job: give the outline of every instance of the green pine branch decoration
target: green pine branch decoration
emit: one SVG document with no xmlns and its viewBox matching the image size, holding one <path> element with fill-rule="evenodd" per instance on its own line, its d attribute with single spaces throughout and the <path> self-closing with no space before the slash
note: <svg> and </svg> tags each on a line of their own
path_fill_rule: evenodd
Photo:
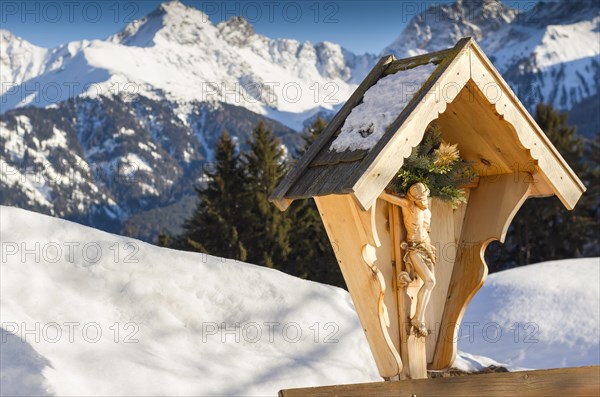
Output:
<svg viewBox="0 0 600 397">
<path fill-rule="evenodd" d="M 397 194 L 404 195 L 414 183 L 420 182 L 429 187 L 432 197 L 437 197 L 451 202 L 454 209 L 466 200 L 465 191 L 461 186 L 471 183 L 477 175 L 470 163 L 461 158 L 456 144 L 452 145 L 445 143 L 442 139 L 440 128 L 438 124 L 434 122 L 429 125 L 420 144 L 414 148 L 411 154 L 405 161 L 395 178 L 390 182 L 388 189 Z"/>
</svg>

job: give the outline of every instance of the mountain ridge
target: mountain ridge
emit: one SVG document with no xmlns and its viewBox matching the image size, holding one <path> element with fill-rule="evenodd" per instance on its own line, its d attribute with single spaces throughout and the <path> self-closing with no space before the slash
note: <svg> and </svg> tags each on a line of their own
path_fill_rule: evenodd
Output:
<svg viewBox="0 0 600 397">
<path fill-rule="evenodd" d="M 331 117 L 379 58 L 371 54 L 357 55 L 335 43 L 325 41 L 315 44 L 289 39 L 274 39 L 258 34 L 246 19 L 235 16 L 214 25 L 203 12 L 176 1 L 166 3 L 104 40 L 76 41 L 45 50 L 0 29 L 0 58 L 2 85 L 0 124 L 0 204 L 16 205 L 112 231 L 121 231 L 132 217 L 163 208 L 189 209 L 194 186 L 202 181 L 202 167 L 213 160 L 215 144 L 225 128 L 242 147 L 255 123 L 265 119 L 292 153 L 301 142 L 300 132 L 316 117 Z M 570 113 L 589 136 L 599 132 L 600 43 L 600 12 L 597 4 L 541 3 L 529 10 L 519 12 L 495 0 L 463 0 L 430 8 L 412 18 L 403 32 L 385 48 L 400 57 L 452 47 L 456 37 L 472 33 L 529 110 L 539 102 L 549 102 Z M 32 90 L 35 85 L 64 88 L 61 97 L 50 100 Z M 151 242 L 160 230 L 158 225 L 135 235 Z M 281 89 L 287 85 L 290 94 L 297 88 L 303 95 L 294 103 Z M 72 176 L 62 180 L 52 178 L 52 168 Z M 134 174 L 133 181 L 119 177 L 119 170 Z M 154 170 L 161 170 L 165 177 L 156 177 Z"/>
<path fill-rule="evenodd" d="M 323 110 L 332 110 L 349 96 L 376 59 L 374 55 L 354 55 L 335 43 L 323 42 L 315 44 L 289 39 L 272 39 L 255 33 L 251 25 L 241 17 L 234 17 L 214 25 L 202 11 L 175 1 L 161 5 L 147 16 L 130 23 L 120 31 L 104 40 L 73 42 L 49 50 L 48 61 L 60 67 L 46 67 L 38 74 L 26 80 L 4 81 L 13 86 L 2 94 L 3 111 L 28 105 L 42 107 L 55 104 L 73 96 L 105 94 L 130 90 L 147 97 L 175 101 L 217 101 L 245 107 L 251 111 L 277 120 L 296 130 L 303 128 L 302 121 Z M 56 97 L 48 98 L 38 87 L 52 86 L 62 87 Z"/>
<path fill-rule="evenodd" d="M 559 110 L 568 111 L 588 98 L 598 94 L 600 81 L 600 3 L 591 1 L 573 2 L 564 0 L 546 3 L 540 2 L 527 11 L 517 11 L 496 0 L 462 0 L 455 3 L 432 6 L 411 19 L 401 34 L 383 51 L 401 58 L 436 51 L 451 47 L 461 36 L 472 36 L 478 43 L 513 89 L 519 98 L 527 98 L 526 105 L 531 112 L 537 103 L 549 103 Z M 587 131 L 588 135 L 600 131 Z"/>
</svg>

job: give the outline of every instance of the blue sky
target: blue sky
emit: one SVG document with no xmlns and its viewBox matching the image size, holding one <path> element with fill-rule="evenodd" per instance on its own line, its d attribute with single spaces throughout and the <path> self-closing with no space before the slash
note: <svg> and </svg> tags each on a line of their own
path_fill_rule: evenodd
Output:
<svg viewBox="0 0 600 397">
<path fill-rule="evenodd" d="M 415 15 L 432 5 L 454 2 L 450 0 L 432 1 L 379 1 L 357 0 L 344 1 L 312 0 L 293 1 L 271 0 L 245 1 L 239 0 L 217 1 L 182 0 L 187 4 L 204 11 L 215 24 L 234 15 L 243 15 L 252 23 L 258 33 L 271 37 L 292 38 L 302 41 L 308 40 L 314 43 L 325 40 L 338 43 L 357 53 L 378 53 L 398 36 L 408 21 Z M 90 39 L 102 39 L 122 29 L 126 24 L 147 14 L 157 7 L 162 1 L 150 0 L 141 1 L 115 0 L 15 1 L 5 0 L 0 3 L 0 26 L 39 46 L 50 48 L 73 40 Z M 531 9 L 536 0 L 511 0 L 504 3 L 521 10 Z"/>
</svg>

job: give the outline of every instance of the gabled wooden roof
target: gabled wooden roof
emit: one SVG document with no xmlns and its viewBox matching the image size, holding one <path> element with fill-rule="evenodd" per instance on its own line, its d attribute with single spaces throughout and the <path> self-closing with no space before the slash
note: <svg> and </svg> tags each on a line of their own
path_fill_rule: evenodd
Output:
<svg viewBox="0 0 600 397">
<path fill-rule="evenodd" d="M 556 194 L 567 208 L 572 209 L 585 189 L 583 185 L 473 39 L 464 37 L 451 49 L 399 60 L 390 55 L 382 58 L 375 66 L 309 149 L 277 187 L 269 199 L 284 211 L 294 199 L 337 194 L 352 194 L 364 211 L 370 207 L 402 166 L 404 160 L 421 140 L 428 124 L 436 118 L 444 123 L 451 137 L 445 137 L 451 143 L 458 142 L 462 156 L 482 166 L 477 170 L 488 175 L 516 172 L 529 172 L 536 180 L 531 196 L 544 196 Z M 360 104 L 366 92 L 382 78 L 388 75 L 398 73 L 427 64 L 438 65 L 407 105 L 387 128 L 381 137 L 371 149 L 335 151 L 330 147 L 353 109 Z"/>
</svg>

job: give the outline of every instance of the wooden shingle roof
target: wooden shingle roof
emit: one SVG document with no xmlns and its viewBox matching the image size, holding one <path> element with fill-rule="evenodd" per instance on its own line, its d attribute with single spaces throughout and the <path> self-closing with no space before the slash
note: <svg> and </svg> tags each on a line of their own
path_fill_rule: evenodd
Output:
<svg viewBox="0 0 600 397">
<path fill-rule="evenodd" d="M 536 167 L 533 173 L 540 182 L 532 195 L 540 196 L 556 194 L 567 208 L 571 209 L 586 189 L 545 135 L 473 39 L 464 37 L 453 48 L 399 60 L 390 55 L 381 58 L 316 140 L 271 195 L 270 200 L 284 211 L 294 199 L 337 194 L 352 194 L 363 209 L 368 209 L 389 183 L 401 167 L 404 160 L 421 140 L 428 123 L 442 115 L 451 106 L 458 106 L 458 92 L 471 91 L 471 98 L 460 97 L 462 113 L 454 120 L 446 116 L 447 125 L 454 125 L 453 139 L 460 141 L 462 127 L 471 131 L 471 136 L 462 135 L 461 154 L 470 154 L 468 160 L 495 159 L 497 164 L 494 173 L 522 172 L 528 160 Z M 385 76 L 402 72 L 428 64 L 437 66 L 386 130 L 373 147 L 366 149 L 335 151 L 331 147 L 352 110 L 362 102 L 366 92 Z M 491 98 L 490 87 L 500 94 Z M 490 122 L 477 121 L 479 117 Z M 479 140 L 485 144 L 474 145 Z M 482 171 L 491 173 L 490 168 Z M 452 107 L 455 116 L 457 111 Z"/>
</svg>

